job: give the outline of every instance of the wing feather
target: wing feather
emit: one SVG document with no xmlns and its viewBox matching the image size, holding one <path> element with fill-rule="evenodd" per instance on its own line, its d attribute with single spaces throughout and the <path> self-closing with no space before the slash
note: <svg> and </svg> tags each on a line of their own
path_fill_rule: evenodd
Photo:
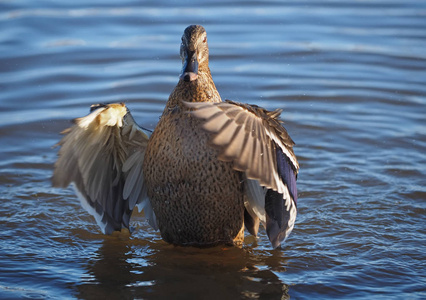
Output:
<svg viewBox="0 0 426 300">
<path fill-rule="evenodd" d="M 212 135 L 210 143 L 220 151 L 219 160 L 232 161 L 235 169 L 245 173 L 245 188 L 247 197 L 246 210 L 255 221 L 258 217 L 266 226 L 268 235 L 274 248 L 287 238 L 293 227 L 297 212 L 296 208 L 297 194 L 296 182 L 299 166 L 293 150 L 294 143 L 278 119 L 282 110 L 269 111 L 254 105 L 243 104 L 227 100 L 226 102 L 216 103 L 184 103 L 192 110 L 190 114 L 204 121 L 201 126 Z M 251 232 L 257 232 L 255 228 L 251 228 Z"/>
<path fill-rule="evenodd" d="M 109 234 L 116 230 L 120 230 L 124 227 L 129 229 L 129 222 L 131 214 L 135 206 L 144 202 L 145 214 L 150 216 L 152 225 L 156 227 L 154 214 L 150 205 L 145 205 L 149 200 L 146 195 L 143 181 L 142 164 L 147 143 L 149 137 L 134 121 L 132 116 L 123 103 L 93 106 L 89 115 L 75 120 L 75 125 L 63 131 L 64 137 L 57 145 L 61 146 L 52 179 L 53 187 L 65 187 L 72 183 L 83 206 L 88 212 L 94 216 L 103 233 Z"/>
</svg>

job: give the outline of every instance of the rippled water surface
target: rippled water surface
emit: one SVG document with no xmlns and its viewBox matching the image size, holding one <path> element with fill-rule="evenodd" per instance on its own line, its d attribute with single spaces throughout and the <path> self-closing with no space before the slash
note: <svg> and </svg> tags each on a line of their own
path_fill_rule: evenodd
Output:
<svg viewBox="0 0 426 300">
<path fill-rule="evenodd" d="M 197 1 L 36 1 L 0 0 L 0 298 L 161 299 L 285 299 L 352 298 L 375 299 L 426 299 L 425 249 L 426 151 L 426 7 L 425 1 L 206 1 L 201 4 Z M 87 114 L 90 103 L 125 101 L 140 125 L 151 129 L 155 127 L 169 94 L 177 82 L 181 63 L 178 55 L 181 35 L 186 26 L 195 23 L 204 25 L 208 33 L 212 74 L 222 97 L 260 105 L 269 109 L 282 108 L 286 127 L 297 144 L 295 151 L 300 161 L 298 215 L 294 231 L 281 250 L 272 250 L 262 228 L 258 240 L 248 236 L 243 249 L 219 247 L 211 249 L 180 248 L 168 245 L 146 223 L 143 214 L 134 214 L 131 224 L 134 232 L 103 236 L 93 219 L 81 208 L 71 189 L 52 189 L 50 179 L 57 149 L 50 148 L 60 139 L 59 132 L 70 125 L 69 120 Z"/>
</svg>

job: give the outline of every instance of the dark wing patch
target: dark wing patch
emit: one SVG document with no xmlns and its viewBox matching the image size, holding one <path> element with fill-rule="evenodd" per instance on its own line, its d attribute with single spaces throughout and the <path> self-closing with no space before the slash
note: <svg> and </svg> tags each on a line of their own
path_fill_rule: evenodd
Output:
<svg viewBox="0 0 426 300">
<path fill-rule="evenodd" d="M 296 186 L 297 175 L 293 170 L 291 162 L 288 157 L 284 155 L 280 148 L 276 147 L 277 168 L 278 172 L 283 181 L 286 185 L 288 188 L 290 195 L 296 204 L 297 204 L 297 184 Z"/>
</svg>

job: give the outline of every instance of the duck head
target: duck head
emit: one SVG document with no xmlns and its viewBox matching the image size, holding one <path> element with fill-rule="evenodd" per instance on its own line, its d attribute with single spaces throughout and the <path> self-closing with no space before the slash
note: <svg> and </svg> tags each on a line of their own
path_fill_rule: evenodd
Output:
<svg viewBox="0 0 426 300">
<path fill-rule="evenodd" d="M 183 63 L 180 79 L 186 82 L 196 81 L 200 73 L 198 72 L 203 72 L 203 70 L 208 70 L 208 63 L 209 51 L 207 41 L 207 35 L 205 30 L 202 26 L 198 25 L 191 25 L 186 28 L 182 37 L 182 41 L 180 49 L 180 55 Z"/>
</svg>

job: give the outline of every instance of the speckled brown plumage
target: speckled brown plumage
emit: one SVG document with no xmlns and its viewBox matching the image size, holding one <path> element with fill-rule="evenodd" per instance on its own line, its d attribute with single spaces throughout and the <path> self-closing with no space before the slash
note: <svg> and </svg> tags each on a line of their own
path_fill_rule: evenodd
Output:
<svg viewBox="0 0 426 300">
<path fill-rule="evenodd" d="M 239 173 L 233 170 L 231 164 L 217 160 L 217 152 L 207 146 L 208 135 L 198 127 L 198 121 L 191 117 L 183 110 L 177 109 L 174 111 L 163 115 L 149 142 L 144 161 L 144 171 L 145 181 L 148 188 L 148 194 L 156 214 L 159 227 L 163 239 L 169 243 L 185 245 L 206 245 L 232 242 L 240 230 L 243 224 L 243 192 Z"/>
<path fill-rule="evenodd" d="M 208 146 L 209 135 L 201 129 L 200 122 L 188 113 L 188 108 L 183 105 L 182 101 L 193 102 L 220 102 L 221 98 L 213 82 L 208 65 L 208 52 L 207 43 L 201 42 L 200 49 L 207 57 L 199 64 L 197 80 L 188 82 L 181 79 L 170 96 L 160 120 L 149 141 L 143 164 L 144 176 L 148 192 L 157 220 L 162 237 L 167 242 L 180 245 L 209 246 L 222 243 L 242 242 L 243 236 L 244 193 L 241 181 L 241 174 L 233 169 L 231 163 L 217 160 L 217 151 Z M 206 31 L 200 26 L 187 29 L 183 35 L 190 40 L 189 48 L 197 46 L 198 40 Z"/>
</svg>

